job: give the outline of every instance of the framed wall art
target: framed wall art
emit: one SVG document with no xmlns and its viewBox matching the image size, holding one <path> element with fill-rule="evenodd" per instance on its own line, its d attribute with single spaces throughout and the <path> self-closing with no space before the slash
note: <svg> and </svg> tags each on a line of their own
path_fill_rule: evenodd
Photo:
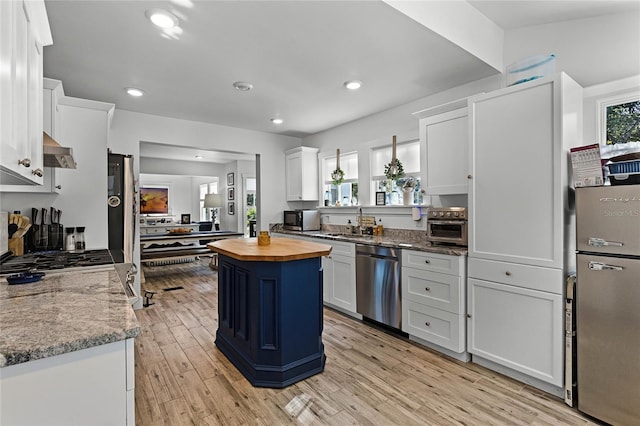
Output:
<svg viewBox="0 0 640 426">
<path fill-rule="evenodd" d="M 383 206 L 385 205 L 386 193 L 384 192 L 376 192 L 376 206 Z"/>
<path fill-rule="evenodd" d="M 169 212 L 168 206 L 169 196 L 168 198 L 169 188 L 165 187 L 140 187 L 139 191 L 140 195 L 140 214 L 168 214 Z"/>
<path fill-rule="evenodd" d="M 191 215 L 189 214 L 181 214 L 181 224 L 190 224 L 191 222 Z"/>
<path fill-rule="evenodd" d="M 227 174 L 227 186 L 234 186 L 234 173 L 232 172 Z"/>
<path fill-rule="evenodd" d="M 229 188 L 227 189 L 228 195 L 228 200 L 233 201 L 234 199 L 234 188 Z"/>
<path fill-rule="evenodd" d="M 233 202 L 229 202 L 228 205 L 228 215 L 234 215 L 235 213 L 235 203 Z"/>
</svg>

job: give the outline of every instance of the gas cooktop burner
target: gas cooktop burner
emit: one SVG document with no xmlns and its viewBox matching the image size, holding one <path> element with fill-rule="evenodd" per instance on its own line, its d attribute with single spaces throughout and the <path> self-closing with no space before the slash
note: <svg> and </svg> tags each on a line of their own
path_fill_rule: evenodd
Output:
<svg viewBox="0 0 640 426">
<path fill-rule="evenodd" d="M 23 256 L 14 257 L 7 260 L 0 264 L 0 275 L 11 274 L 25 272 L 47 271 L 81 267 L 104 265 L 113 264 L 113 259 L 109 251 L 105 249 L 99 250 L 86 250 L 83 252 L 78 252 L 52 251 L 29 253 Z"/>
</svg>

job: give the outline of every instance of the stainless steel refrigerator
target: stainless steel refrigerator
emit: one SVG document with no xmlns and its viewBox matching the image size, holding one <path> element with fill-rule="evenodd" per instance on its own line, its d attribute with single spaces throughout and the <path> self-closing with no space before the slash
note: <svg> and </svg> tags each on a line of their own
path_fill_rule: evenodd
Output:
<svg viewBox="0 0 640 426">
<path fill-rule="evenodd" d="M 640 420 L 640 185 L 580 188 L 576 190 L 577 251 L 577 278 L 576 291 L 577 397 L 579 410 L 596 418 L 615 425 L 637 425 Z"/>
<path fill-rule="evenodd" d="M 108 153 L 108 225 L 109 247 L 116 262 L 133 263 L 134 241 L 137 203 L 133 169 L 133 156 L 127 155 Z"/>
</svg>

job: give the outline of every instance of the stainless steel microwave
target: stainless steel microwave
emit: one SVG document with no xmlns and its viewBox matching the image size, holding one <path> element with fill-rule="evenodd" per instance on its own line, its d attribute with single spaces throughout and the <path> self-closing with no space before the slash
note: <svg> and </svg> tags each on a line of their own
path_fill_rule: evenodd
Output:
<svg viewBox="0 0 640 426">
<path fill-rule="evenodd" d="M 317 210 L 299 210 L 292 210 L 284 211 L 283 225 L 284 229 L 291 230 L 301 231 L 320 230 L 320 212 Z"/>
</svg>

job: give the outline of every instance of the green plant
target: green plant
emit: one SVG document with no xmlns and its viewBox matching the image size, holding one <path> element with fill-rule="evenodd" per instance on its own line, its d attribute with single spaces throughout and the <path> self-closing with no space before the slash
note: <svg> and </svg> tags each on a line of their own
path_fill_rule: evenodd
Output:
<svg viewBox="0 0 640 426">
<path fill-rule="evenodd" d="M 337 186 L 344 182 L 344 172 L 341 168 L 336 168 L 331 174 L 332 184 L 336 185 Z"/>
<path fill-rule="evenodd" d="M 404 172 L 402 164 L 399 159 L 396 158 L 386 165 L 385 166 L 384 175 L 390 180 L 396 180 L 404 176 Z"/>
<path fill-rule="evenodd" d="M 252 220 L 256 220 L 256 208 L 254 205 L 247 210 L 247 222 Z"/>
</svg>

